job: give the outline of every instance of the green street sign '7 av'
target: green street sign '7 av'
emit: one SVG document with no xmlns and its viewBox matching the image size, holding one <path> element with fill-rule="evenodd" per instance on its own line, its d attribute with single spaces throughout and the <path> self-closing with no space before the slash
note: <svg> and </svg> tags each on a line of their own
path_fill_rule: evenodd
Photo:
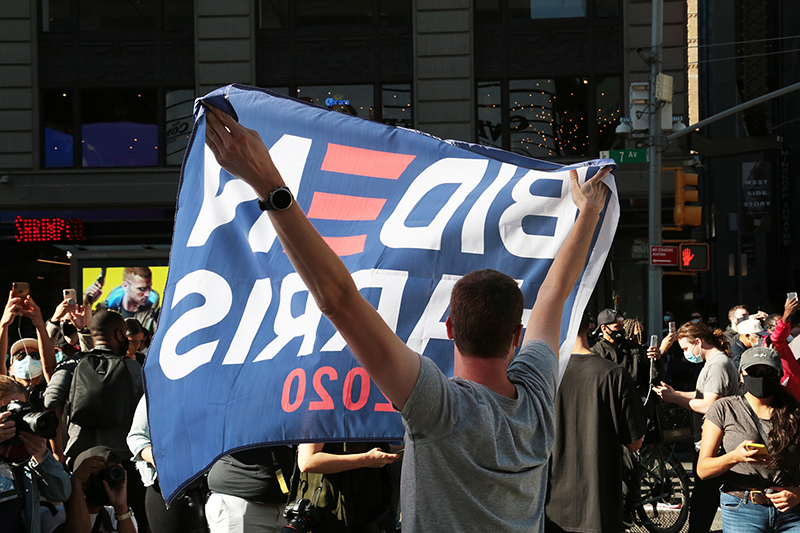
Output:
<svg viewBox="0 0 800 533">
<path fill-rule="evenodd" d="M 612 159 L 619 164 L 646 163 L 648 161 L 646 148 L 642 148 L 640 149 L 617 150 L 601 151 L 600 154 L 600 158 L 605 158 Z"/>
</svg>

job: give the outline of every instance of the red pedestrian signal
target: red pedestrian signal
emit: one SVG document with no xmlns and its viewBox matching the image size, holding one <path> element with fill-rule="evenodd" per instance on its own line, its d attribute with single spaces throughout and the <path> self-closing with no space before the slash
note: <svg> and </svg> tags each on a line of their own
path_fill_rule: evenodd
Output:
<svg viewBox="0 0 800 533">
<path fill-rule="evenodd" d="M 679 269 L 682 271 L 705 271 L 709 270 L 709 245 L 705 243 L 684 243 L 679 245 Z"/>
</svg>

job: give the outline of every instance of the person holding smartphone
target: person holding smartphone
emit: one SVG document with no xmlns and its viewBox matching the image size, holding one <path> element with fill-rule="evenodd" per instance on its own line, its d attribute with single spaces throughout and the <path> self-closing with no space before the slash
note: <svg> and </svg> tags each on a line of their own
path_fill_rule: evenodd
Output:
<svg viewBox="0 0 800 533">
<path fill-rule="evenodd" d="M 800 440 L 800 405 L 781 383 L 783 372 L 780 355 L 773 349 L 765 347 L 753 347 L 743 353 L 740 365 L 740 378 L 746 394 L 722 398 L 710 406 L 705 417 L 697 469 L 698 475 L 704 479 L 722 476 L 723 483 L 720 496 L 720 506 L 724 532 L 743 531 L 780 532 L 800 531 Z M 764 454 L 759 443 L 768 453 Z"/>
</svg>

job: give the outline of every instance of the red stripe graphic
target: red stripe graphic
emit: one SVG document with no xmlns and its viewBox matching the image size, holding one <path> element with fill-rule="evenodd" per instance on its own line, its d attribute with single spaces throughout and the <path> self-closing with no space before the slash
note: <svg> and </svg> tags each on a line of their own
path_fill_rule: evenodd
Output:
<svg viewBox="0 0 800 533">
<path fill-rule="evenodd" d="M 386 200 L 381 198 L 369 198 L 356 196 L 335 194 L 320 192 L 314 192 L 311 205 L 307 214 L 308 218 L 314 219 L 360 221 L 376 220 Z"/>
<path fill-rule="evenodd" d="M 329 143 L 325 157 L 320 170 L 354 175 L 397 180 L 414 159 L 416 155 L 400 154 L 371 150 Z"/>
<path fill-rule="evenodd" d="M 357 235 L 359 236 L 341 237 L 322 237 L 325 241 L 338 256 L 345 256 L 358 254 L 363 252 L 367 235 Z"/>
</svg>

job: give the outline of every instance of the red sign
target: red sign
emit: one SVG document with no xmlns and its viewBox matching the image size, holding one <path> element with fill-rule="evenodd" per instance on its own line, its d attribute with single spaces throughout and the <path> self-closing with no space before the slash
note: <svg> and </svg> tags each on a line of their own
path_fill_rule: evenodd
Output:
<svg viewBox="0 0 800 533">
<path fill-rule="evenodd" d="M 84 225 L 82 219 L 70 219 L 66 220 L 58 218 L 48 219 L 26 219 L 19 216 L 15 219 L 17 231 L 16 242 L 47 242 L 70 241 L 80 241 L 85 239 L 84 230 Z"/>
<path fill-rule="evenodd" d="M 664 266 L 678 266 L 678 247 L 674 246 L 651 246 L 650 263 L 651 265 Z"/>
</svg>

